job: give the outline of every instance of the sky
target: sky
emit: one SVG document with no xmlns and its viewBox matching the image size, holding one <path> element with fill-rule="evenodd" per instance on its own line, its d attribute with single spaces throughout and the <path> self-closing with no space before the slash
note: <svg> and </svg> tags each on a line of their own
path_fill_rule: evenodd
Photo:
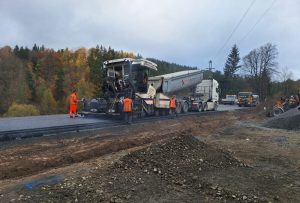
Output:
<svg viewBox="0 0 300 203">
<path fill-rule="evenodd" d="M 121 50 L 139 53 L 145 58 L 149 57 L 185 65 L 201 68 L 207 68 L 209 60 L 212 60 L 214 69 L 222 71 L 228 55 L 233 45 L 236 44 L 239 49 L 241 58 L 254 49 L 268 43 L 276 44 L 279 54 L 279 71 L 284 69 L 292 73 L 292 79 L 300 79 L 300 0 L 85 0 L 53 0 L 49 1 L 43 0 L 0 0 L 0 47 L 8 45 L 12 47 L 16 45 L 32 47 L 35 43 L 39 46 L 43 45 L 48 48 L 59 49 L 66 48 L 75 49 L 82 47 L 90 48 L 99 45 L 110 46 L 116 50 Z"/>
</svg>

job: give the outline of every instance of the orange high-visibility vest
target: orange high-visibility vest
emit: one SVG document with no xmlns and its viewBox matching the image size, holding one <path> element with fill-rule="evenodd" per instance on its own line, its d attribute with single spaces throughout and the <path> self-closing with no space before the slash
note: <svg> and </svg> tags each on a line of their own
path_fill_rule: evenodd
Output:
<svg viewBox="0 0 300 203">
<path fill-rule="evenodd" d="M 170 108 L 176 108 L 176 99 L 175 98 L 171 98 L 170 101 Z"/>
<path fill-rule="evenodd" d="M 123 112 L 131 112 L 132 110 L 132 100 L 129 98 L 125 98 L 123 101 Z"/>
<path fill-rule="evenodd" d="M 72 93 L 70 97 L 70 104 L 77 104 L 77 97 L 75 93 Z"/>
</svg>

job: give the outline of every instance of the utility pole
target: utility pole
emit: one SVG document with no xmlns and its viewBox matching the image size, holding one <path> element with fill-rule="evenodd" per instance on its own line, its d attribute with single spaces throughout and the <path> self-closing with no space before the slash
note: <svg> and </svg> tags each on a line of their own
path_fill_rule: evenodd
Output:
<svg viewBox="0 0 300 203">
<path fill-rule="evenodd" d="M 212 60 L 209 60 L 209 68 L 207 69 L 209 72 L 209 76 L 208 77 L 211 83 L 210 89 L 209 93 L 210 91 L 210 95 L 209 96 L 212 101 L 212 95 L 211 91 L 213 88 L 213 74 L 212 70 L 214 69 L 212 66 Z"/>
</svg>

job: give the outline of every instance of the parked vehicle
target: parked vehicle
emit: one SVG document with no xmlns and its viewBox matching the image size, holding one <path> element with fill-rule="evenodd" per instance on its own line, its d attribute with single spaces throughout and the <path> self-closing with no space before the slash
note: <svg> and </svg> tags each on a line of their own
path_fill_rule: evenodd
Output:
<svg viewBox="0 0 300 203">
<path fill-rule="evenodd" d="M 226 98 L 221 99 L 221 103 L 226 105 L 227 104 L 233 105 L 237 103 L 237 96 L 235 95 L 226 95 Z"/>
</svg>

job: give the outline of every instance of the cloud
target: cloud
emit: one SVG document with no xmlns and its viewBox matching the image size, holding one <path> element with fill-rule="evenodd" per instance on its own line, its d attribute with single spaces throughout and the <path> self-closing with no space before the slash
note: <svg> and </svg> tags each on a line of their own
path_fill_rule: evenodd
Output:
<svg viewBox="0 0 300 203">
<path fill-rule="evenodd" d="M 56 49 L 68 47 L 74 49 L 82 46 L 91 47 L 100 44 L 118 49 L 126 50 L 141 54 L 145 57 L 153 57 L 181 64 L 202 67 L 208 67 L 208 60 L 213 60 L 213 64 L 217 69 L 222 70 L 227 56 L 233 44 L 237 43 L 242 56 L 265 43 L 270 42 L 277 45 L 280 53 L 279 62 L 281 66 L 291 66 L 290 70 L 300 79 L 300 73 L 294 64 L 300 64 L 299 54 L 300 34 L 300 14 L 298 10 L 300 6 L 300 1 L 289 0 L 283 1 L 275 1 L 274 5 L 245 40 L 241 41 L 265 10 L 272 4 L 273 0 L 256 1 L 246 17 L 219 55 L 215 56 L 252 1 L 224 0 L 151 0 L 91 0 L 87 1 L 75 0 L 53 0 L 49 1 L 31 0 L 1 0 L 0 5 L 0 46 L 8 45 L 13 46 L 17 44 L 31 47 L 35 43 Z"/>
</svg>

